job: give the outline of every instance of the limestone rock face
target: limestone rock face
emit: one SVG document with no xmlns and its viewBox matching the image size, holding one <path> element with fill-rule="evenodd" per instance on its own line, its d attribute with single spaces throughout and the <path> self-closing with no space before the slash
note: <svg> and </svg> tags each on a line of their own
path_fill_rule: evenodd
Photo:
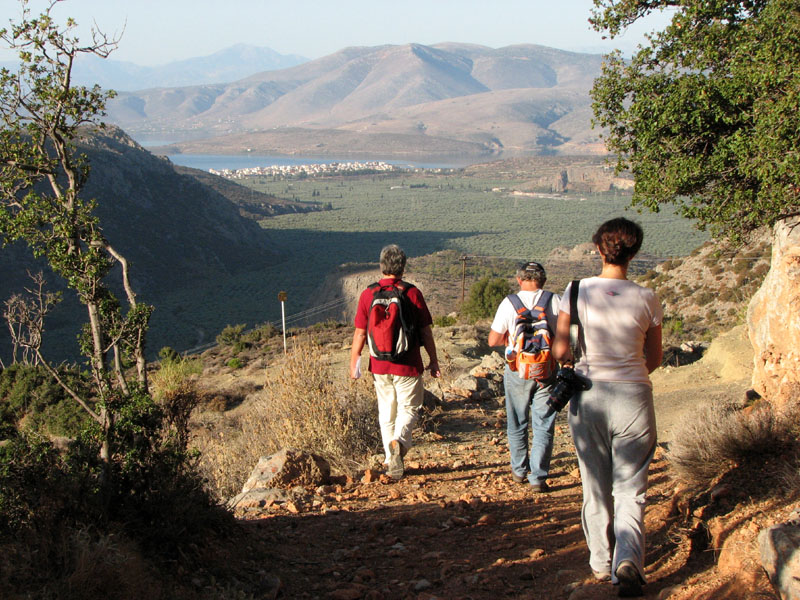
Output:
<svg viewBox="0 0 800 600">
<path fill-rule="evenodd" d="M 800 216 L 777 223 L 774 230 L 771 268 L 758 292 L 754 296 L 748 308 L 748 322 L 749 336 L 754 349 L 753 388 L 764 397 L 778 405 L 800 396 Z"/>
</svg>

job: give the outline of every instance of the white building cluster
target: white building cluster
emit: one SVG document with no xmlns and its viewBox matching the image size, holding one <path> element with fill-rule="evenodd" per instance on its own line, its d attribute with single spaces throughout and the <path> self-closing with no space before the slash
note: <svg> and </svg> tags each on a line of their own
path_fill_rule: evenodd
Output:
<svg viewBox="0 0 800 600">
<path fill-rule="evenodd" d="M 343 163 L 335 162 L 324 164 L 280 165 L 261 167 L 253 167 L 238 169 L 209 169 L 210 173 L 230 179 L 240 179 L 248 177 L 259 176 L 286 178 L 313 177 L 352 174 L 363 172 L 389 172 L 397 170 L 395 166 L 381 161 L 369 161 L 367 162 L 349 162 Z"/>
</svg>

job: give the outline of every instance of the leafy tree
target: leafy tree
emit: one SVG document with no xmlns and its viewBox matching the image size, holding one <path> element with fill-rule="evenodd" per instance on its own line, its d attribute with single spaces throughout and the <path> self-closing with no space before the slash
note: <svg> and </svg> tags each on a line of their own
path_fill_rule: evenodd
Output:
<svg viewBox="0 0 800 600">
<path fill-rule="evenodd" d="M 800 213 L 800 153 L 798 147 L 800 124 L 800 5 L 794 0 L 749 0 L 727 1 L 687 0 L 596 0 L 591 21 L 595 28 L 614 37 L 639 18 L 662 8 L 674 11 L 670 26 L 652 35 L 629 62 L 617 51 L 609 56 L 592 92 L 596 123 L 607 129 L 607 145 L 617 156 L 617 170 L 630 169 L 637 180 L 632 202 L 657 211 L 661 203 L 676 203 L 685 216 L 698 219 L 699 227 L 735 240 L 754 229 Z"/>
<path fill-rule="evenodd" d="M 494 278 L 484 277 L 471 286 L 469 297 L 465 303 L 462 311 L 465 316 L 470 319 L 475 320 L 492 316 L 501 302 L 511 291 L 510 285 L 507 280 L 500 278 Z"/>
<path fill-rule="evenodd" d="M 88 357 L 93 379 L 92 395 L 97 401 L 96 405 L 71 385 L 42 356 L 38 345 L 33 348 L 38 360 L 98 424 L 101 431 L 101 455 L 107 464 L 116 450 L 112 447 L 115 416 L 122 410 L 127 399 L 135 398 L 138 406 L 147 390 L 144 349 L 151 306 L 138 302 L 130 283 L 128 262 L 105 238 L 94 213 L 95 201 L 80 195 L 90 173 L 86 156 L 77 154 L 73 141 L 99 125 L 106 101 L 114 92 L 72 86 L 72 68 L 76 58 L 87 53 L 105 57 L 116 47 L 116 42 L 93 29 L 92 43 L 82 46 L 72 32 L 77 24 L 70 18 L 62 28 L 50 16 L 56 0 L 38 17 L 32 17 L 26 0 L 21 0 L 22 20 L 0 31 L 0 39 L 19 54 L 19 65 L 16 70 L 0 70 L 0 235 L 4 244 L 20 240 L 26 242 L 36 257 L 43 257 L 77 295 L 87 312 L 88 321 L 80 338 L 81 351 Z M 106 280 L 116 264 L 127 302 L 127 311 L 110 291 Z M 127 364 L 135 364 L 135 381 L 128 381 Z"/>
</svg>

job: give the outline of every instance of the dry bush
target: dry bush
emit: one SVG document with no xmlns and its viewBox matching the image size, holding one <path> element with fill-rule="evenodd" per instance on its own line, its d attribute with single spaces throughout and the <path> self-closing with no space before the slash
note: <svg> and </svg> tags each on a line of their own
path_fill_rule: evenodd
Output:
<svg viewBox="0 0 800 600">
<path fill-rule="evenodd" d="M 371 379 L 367 377 L 351 382 L 343 369 L 335 370 L 321 347 L 308 341 L 298 341 L 288 355 L 270 371 L 263 390 L 253 395 L 246 409 L 228 429 L 219 431 L 217 435 L 204 437 L 200 449 L 202 454 L 201 468 L 210 485 L 222 499 L 237 493 L 260 457 L 271 454 L 285 447 L 292 447 L 323 456 L 330 464 L 333 471 L 350 474 L 360 469 L 380 445 L 377 410 Z"/>
<path fill-rule="evenodd" d="M 685 416 L 676 430 L 669 454 L 677 477 L 692 485 L 708 485 L 733 467 L 748 461 L 759 460 L 769 455 L 783 455 L 787 448 L 797 443 L 795 433 L 798 423 L 795 409 L 777 411 L 769 403 L 763 403 L 750 410 L 743 410 L 734 404 L 721 402 L 702 405 L 695 411 Z"/>
<path fill-rule="evenodd" d="M 119 533 L 103 533 L 92 527 L 71 527 L 63 523 L 44 531 L 25 531 L 17 538 L 8 540 L 0 546 L 0 598 L 56 598 L 66 600 L 99 600 L 109 598 L 124 600 L 147 597 L 158 598 L 164 591 L 157 574 L 133 541 Z"/>
</svg>

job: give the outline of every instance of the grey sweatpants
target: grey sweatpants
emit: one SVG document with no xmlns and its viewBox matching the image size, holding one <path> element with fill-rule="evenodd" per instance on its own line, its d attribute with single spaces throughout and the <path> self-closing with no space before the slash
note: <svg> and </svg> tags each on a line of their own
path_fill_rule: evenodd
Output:
<svg viewBox="0 0 800 600">
<path fill-rule="evenodd" d="M 649 465 L 656 446 L 656 425 L 652 390 L 647 384 L 637 383 L 594 381 L 591 388 L 574 396 L 570 403 L 569 423 L 578 458 L 583 490 L 582 524 L 590 554 L 590 565 L 596 572 L 612 573 L 612 582 L 617 584 L 616 569 L 621 561 L 628 560 L 633 562 L 644 582 L 644 565 L 645 545 L 644 514 Z"/>
</svg>

